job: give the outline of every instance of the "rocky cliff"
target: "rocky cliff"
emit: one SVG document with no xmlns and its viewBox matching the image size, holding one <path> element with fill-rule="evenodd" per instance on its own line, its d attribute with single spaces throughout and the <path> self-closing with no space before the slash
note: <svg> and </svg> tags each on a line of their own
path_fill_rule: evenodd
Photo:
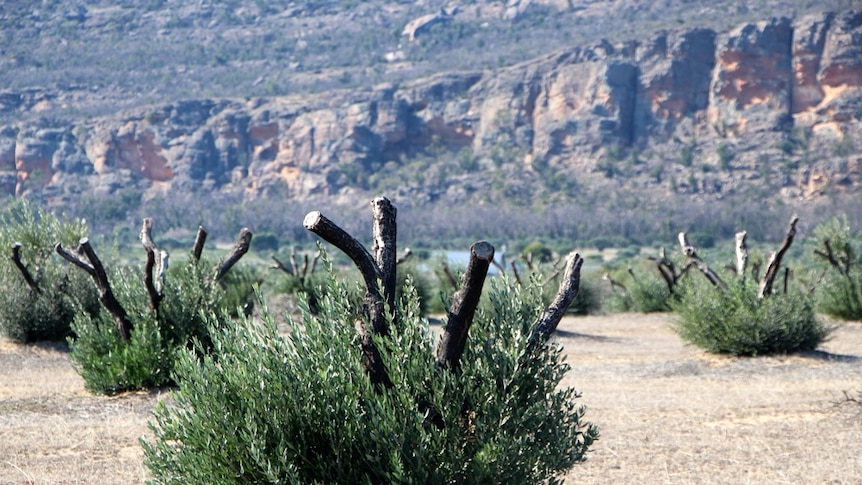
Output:
<svg viewBox="0 0 862 485">
<path fill-rule="evenodd" d="M 726 33 L 703 28 L 661 32 L 648 40 L 617 45 L 606 42 L 570 49 L 497 71 L 443 73 L 417 81 L 327 92 L 320 95 L 241 99 L 197 99 L 139 109 L 68 124 L 45 119 L 0 127 L 0 194 L 42 196 L 50 203 L 63 204 L 85 193 L 109 193 L 123 187 L 137 187 L 144 196 L 203 190 L 233 193 L 252 199 L 274 194 L 290 198 L 353 193 L 357 189 L 376 190 L 374 174 L 390 174 L 403 179 L 400 189 L 422 200 L 440 197 L 487 197 L 489 173 L 504 173 L 510 184 L 526 187 L 524 198 L 547 196 L 568 180 L 582 188 L 629 187 L 660 194 L 672 192 L 721 197 L 753 185 L 791 197 L 815 197 L 829 191 L 858 191 L 862 173 L 862 12 L 851 11 L 793 18 L 778 18 L 743 25 Z M 0 92 L 0 110 L 7 115 L 33 111 L 52 100 L 52 92 Z M 442 164 L 460 160 L 433 180 L 407 175 L 410 160 L 431 156 Z"/>
</svg>

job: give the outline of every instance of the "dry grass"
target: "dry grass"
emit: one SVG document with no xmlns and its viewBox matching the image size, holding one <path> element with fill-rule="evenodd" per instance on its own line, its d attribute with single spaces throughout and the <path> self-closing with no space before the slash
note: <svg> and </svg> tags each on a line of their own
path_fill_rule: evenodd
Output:
<svg viewBox="0 0 862 485">
<path fill-rule="evenodd" d="M 714 356 L 684 345 L 667 327 L 667 315 L 625 315 L 566 319 L 559 330 L 573 368 L 569 383 L 583 391 L 589 419 L 600 425 L 602 434 L 587 462 L 575 468 L 568 476 L 568 483 L 623 484 L 859 484 L 862 473 L 862 405 L 847 400 L 844 391 L 857 396 L 862 387 L 862 324 L 844 324 L 819 351 L 795 356 L 748 359 Z M 166 395 L 158 393 L 130 394 L 112 398 L 91 396 L 84 390 L 81 378 L 71 368 L 64 348 L 53 346 L 20 346 L 4 342 L 0 344 L 0 484 L 50 483 L 137 484 L 146 480 L 138 438 L 147 433 L 146 420 L 154 404 Z"/>
</svg>

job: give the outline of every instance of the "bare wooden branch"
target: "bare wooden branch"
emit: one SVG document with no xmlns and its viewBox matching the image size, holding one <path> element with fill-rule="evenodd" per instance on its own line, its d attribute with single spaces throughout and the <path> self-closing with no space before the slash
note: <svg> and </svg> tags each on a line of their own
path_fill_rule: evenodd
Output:
<svg viewBox="0 0 862 485">
<path fill-rule="evenodd" d="M 145 247 L 146 253 L 146 259 L 144 279 L 146 289 L 149 296 L 151 309 L 157 314 L 158 314 L 160 303 L 164 296 L 158 291 L 154 282 L 154 270 L 157 263 L 154 247 Z"/>
<path fill-rule="evenodd" d="M 451 271 L 446 261 L 442 261 L 441 266 L 442 270 L 450 286 L 457 289 L 458 288 L 458 284 L 457 280 Z"/>
<path fill-rule="evenodd" d="M 648 256 L 647 259 L 654 261 L 660 274 L 665 281 L 670 292 L 673 293 L 677 282 L 682 273 L 678 274 L 676 273 L 674 264 L 671 260 L 667 258 L 665 248 L 661 247 L 659 251 L 659 256 L 657 257 Z"/>
<path fill-rule="evenodd" d="M 142 220 L 142 228 L 139 235 L 142 245 L 146 252 L 146 259 L 144 279 L 145 287 L 149 297 L 151 309 L 158 315 L 160 303 L 164 297 L 160 293 L 154 280 L 154 271 L 156 271 L 157 260 L 156 255 L 157 249 L 152 238 L 152 229 L 155 221 L 152 218 L 147 217 Z"/>
<path fill-rule="evenodd" d="M 93 277 L 99 291 L 99 298 L 101 303 L 112 316 L 117 326 L 121 339 L 129 341 L 133 326 L 127 313 L 116 298 L 111 288 L 104 268 L 100 260 L 91 246 L 87 238 L 82 238 L 79 243 L 78 250 L 74 253 L 67 251 L 58 243 L 55 247 L 56 252 L 66 259 L 85 271 Z M 89 262 L 84 261 L 80 254 L 82 252 Z"/>
<path fill-rule="evenodd" d="M 841 264 L 836 258 L 830 242 L 827 238 L 823 243 L 826 250 L 825 253 L 818 250 L 814 250 L 814 254 L 821 257 L 825 259 L 843 276 L 848 276 L 849 265 L 846 266 Z"/>
<path fill-rule="evenodd" d="M 240 259 L 248 252 L 252 237 L 251 231 L 247 228 L 242 228 L 239 234 L 237 241 L 223 261 L 218 267 L 216 277 L 216 281 L 221 280 Z"/>
<path fill-rule="evenodd" d="M 725 287 L 724 283 L 714 271 L 698 256 L 695 248 L 689 244 L 686 233 L 681 231 L 678 236 L 682 252 L 688 257 L 690 262 L 693 262 L 698 269 L 702 272 L 713 285 L 723 288 Z"/>
<path fill-rule="evenodd" d="M 291 274 L 293 274 L 297 276 L 300 276 L 296 257 L 296 248 L 297 247 L 293 246 L 290 251 L 290 261 L 292 270 Z"/>
<path fill-rule="evenodd" d="M 465 348 L 469 329 L 479 302 L 484 282 L 494 254 L 494 247 L 486 241 L 480 241 L 473 244 L 470 249 L 470 259 L 459 290 L 454 293 L 446 324 L 437 352 L 437 364 L 441 367 L 449 366 L 452 371 L 457 371 L 460 367 L 460 359 Z"/>
<path fill-rule="evenodd" d="M 380 353 L 373 340 L 372 334 L 367 331 L 365 325 L 362 321 L 356 321 L 355 326 L 360 337 L 360 347 L 362 355 L 362 364 L 368 373 L 370 382 L 376 386 L 382 386 L 386 388 L 392 388 L 392 384 L 382 360 Z M 382 307 L 379 312 L 382 314 Z"/>
<path fill-rule="evenodd" d="M 371 202 L 373 218 L 372 230 L 373 238 L 373 251 L 375 260 L 383 286 L 383 293 L 385 302 L 394 321 L 398 317 L 395 311 L 397 279 L 396 275 L 397 257 L 397 224 L 396 220 L 397 210 L 390 200 L 384 197 L 376 197 Z"/>
<path fill-rule="evenodd" d="M 20 255 L 21 243 L 17 242 L 12 245 L 12 254 L 11 259 L 23 277 L 26 283 L 31 290 L 40 293 L 40 290 L 36 281 L 32 276 L 26 266 L 22 261 Z"/>
<path fill-rule="evenodd" d="M 584 260 L 578 253 L 572 252 L 566 259 L 564 275 L 554 299 L 548 306 L 535 324 L 527 345 L 526 355 L 531 354 L 545 344 L 556 329 L 560 321 L 579 292 L 580 273 Z"/>
<path fill-rule="evenodd" d="M 157 272 L 156 285 L 156 289 L 161 293 L 165 287 L 166 277 L 166 272 L 169 266 L 169 256 L 168 252 L 164 250 L 159 250 L 159 259 Z"/>
<path fill-rule="evenodd" d="M 80 254 L 80 248 L 74 252 L 64 249 L 60 243 L 55 244 L 55 250 L 58 254 L 69 262 L 83 270 L 93 277 L 96 278 L 96 272 L 92 265 L 85 261 Z"/>
<path fill-rule="evenodd" d="M 153 241 L 151 232 L 154 224 L 154 220 L 148 217 L 143 219 L 142 228 L 139 234 L 140 239 L 145 250 L 155 249 L 155 245 Z"/>
<path fill-rule="evenodd" d="M 511 267 L 516 281 L 519 286 L 522 286 L 522 282 L 518 271 L 517 266 L 515 261 L 511 261 L 510 264 Z"/>
<path fill-rule="evenodd" d="M 529 270 L 533 271 L 535 270 L 533 264 L 533 253 L 527 253 L 523 255 L 523 258 Z"/>
<path fill-rule="evenodd" d="M 612 278 L 609 273 L 604 273 L 601 279 L 608 281 L 611 287 L 612 292 L 615 292 L 617 287 L 618 288 L 625 293 L 627 292 L 626 286 L 622 283 Z"/>
<path fill-rule="evenodd" d="M 798 215 L 793 215 L 789 224 L 788 230 L 778 250 L 771 255 L 763 278 L 761 281 L 758 293 L 758 298 L 763 298 L 771 294 L 773 290 L 774 281 L 777 276 L 783 258 L 793 241 L 796 233 L 796 225 L 798 222 Z"/>
<path fill-rule="evenodd" d="M 276 263 L 270 267 L 276 269 L 278 269 L 288 274 L 289 275 L 294 275 L 294 274 L 290 267 L 289 267 L 285 265 L 278 259 L 274 256 L 271 256 L 271 259 Z"/>
<path fill-rule="evenodd" d="M 208 235 L 207 231 L 202 227 L 204 226 L 199 226 L 193 246 L 192 255 L 195 261 L 200 261 L 203 249 Z"/>
<path fill-rule="evenodd" d="M 318 211 L 308 213 L 303 222 L 304 227 L 338 248 L 352 260 L 362 274 L 366 287 L 366 293 L 363 305 L 363 311 L 371 326 L 370 333 L 361 320 L 356 322 L 363 358 L 363 364 L 373 384 L 391 387 L 391 382 L 373 340 L 373 335 L 388 335 L 388 329 L 384 306 L 384 298 L 379 287 L 379 280 L 387 281 L 387 277 L 383 275 L 379 265 L 386 266 L 394 275 L 395 267 L 394 239 L 395 235 L 395 209 L 387 199 L 380 198 L 373 200 L 375 253 L 379 260 L 374 259 L 369 251 L 345 231 Z M 392 297 L 391 308 L 394 313 L 394 281 L 391 285 Z M 381 247 L 388 245 L 392 247 Z"/>
<path fill-rule="evenodd" d="M 746 243 L 747 235 L 747 231 L 741 231 L 735 234 L 736 250 L 736 273 L 740 278 L 744 278 L 749 257 Z"/>
<path fill-rule="evenodd" d="M 316 234 L 345 253 L 355 264 L 363 277 L 367 291 L 378 296 L 382 299 L 378 285 L 379 271 L 375 262 L 369 251 L 345 231 L 318 211 L 311 211 L 305 217 L 303 223 L 306 229 Z"/>
</svg>

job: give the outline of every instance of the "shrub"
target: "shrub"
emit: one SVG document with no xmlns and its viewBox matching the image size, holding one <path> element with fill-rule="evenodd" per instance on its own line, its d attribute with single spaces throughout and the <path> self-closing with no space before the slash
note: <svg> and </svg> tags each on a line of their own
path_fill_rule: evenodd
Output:
<svg viewBox="0 0 862 485">
<path fill-rule="evenodd" d="M 345 287 L 332 279 L 316 317 L 305 307 L 301 323 L 291 322 L 287 336 L 278 335 L 275 321 L 264 309 L 261 323 L 246 318 L 212 326 L 214 352 L 201 358 L 189 351 L 181 352 L 174 371 L 179 388 L 171 404 L 159 403 L 150 424 L 155 439 L 142 439 L 146 462 L 155 483 L 558 483 L 557 475 L 581 460 L 597 436 L 596 427 L 583 421 L 584 409 L 575 402 L 579 395 L 574 389 L 558 387 L 569 368 L 562 360 L 561 347 L 552 343 L 529 359 L 522 359 L 531 325 L 541 308 L 539 288 L 522 291 L 495 283 L 490 297 L 493 311 L 477 313 L 459 373 L 445 371 L 435 364 L 433 334 L 420 314 L 417 292 L 408 285 L 399 303 L 400 323 L 385 337 L 374 337 L 394 386 L 374 388 L 366 373 L 353 324 L 353 304 Z M 441 429 L 431 425 L 422 404 L 439 412 L 447 425 Z"/>
<path fill-rule="evenodd" d="M 815 293 L 818 310 L 833 317 L 846 320 L 862 320 L 862 271 L 860 265 L 859 253 L 854 247 L 846 217 L 842 218 L 834 218 L 828 222 L 817 226 L 814 230 L 814 239 L 818 242 L 808 249 L 825 257 L 819 258 L 818 263 L 825 267 L 822 280 L 815 286 Z M 818 246 L 827 240 L 832 253 L 833 264 L 827 259 L 829 250 L 825 246 Z"/>
<path fill-rule="evenodd" d="M 703 278 L 692 278 L 681 288 L 679 300 L 672 300 L 671 306 L 678 316 L 672 328 L 685 340 L 710 352 L 752 356 L 760 354 L 785 353 L 815 349 L 827 336 L 830 331 L 816 316 L 810 300 L 800 292 L 776 293 L 761 299 L 757 299 L 757 288 L 755 282 L 734 280 L 729 282 L 726 291 L 711 285 Z"/>
<path fill-rule="evenodd" d="M 30 288 L 21 273 L 8 256 L 0 258 L 0 279 L 3 283 L 0 289 L 0 334 L 16 342 L 23 343 L 45 340 L 63 340 L 71 334 L 71 323 L 78 308 L 93 314 L 98 308 L 96 291 L 85 275 L 70 270 L 57 258 L 52 258 L 56 242 L 75 244 L 86 232 L 86 226 L 81 221 L 64 221 L 25 200 L 19 200 L 10 205 L 0 217 L 0 246 L 10 253 L 13 243 L 20 243 L 20 259 L 35 282 L 36 289 Z"/>
<path fill-rule="evenodd" d="M 550 262 L 553 258 L 553 252 L 551 248 L 539 241 L 533 241 L 524 248 L 522 252 L 522 257 L 530 259 L 538 263 L 545 263 Z"/>
<path fill-rule="evenodd" d="M 434 279 L 428 271 L 422 269 L 416 262 L 408 261 L 398 265 L 397 270 L 397 286 L 399 298 L 406 287 L 412 287 L 415 291 L 419 306 L 419 312 L 420 316 L 427 316 L 429 312 L 440 313 L 445 312 L 440 294 L 440 290 L 439 286 L 434 284 Z"/>
<path fill-rule="evenodd" d="M 614 313 L 619 312 L 637 312 L 646 313 L 671 311 L 670 300 L 673 296 L 664 278 L 661 277 L 653 264 L 647 264 L 642 258 L 636 269 L 630 267 L 627 271 L 619 270 L 613 272 L 608 276 L 625 287 L 623 288 L 615 287 L 608 298 L 604 302 L 603 308 L 607 311 Z"/>
<path fill-rule="evenodd" d="M 72 325 L 76 338 L 70 340 L 71 358 L 76 369 L 84 378 L 86 388 L 93 393 L 112 394 L 126 391 L 152 388 L 169 384 L 177 350 L 196 344 L 201 352 L 208 353 L 212 345 L 208 324 L 217 325 L 229 319 L 229 308 L 225 305 L 224 290 L 215 282 L 209 265 L 190 259 L 187 263 L 169 269 L 158 314 L 152 310 L 140 271 L 123 267 L 111 274 L 112 289 L 134 325 L 129 341 L 123 340 L 111 315 L 103 308 L 94 316 L 79 313 Z M 217 320 L 205 320 L 207 314 L 219 315 Z"/>
<path fill-rule="evenodd" d="M 578 293 L 568 309 L 568 314 L 581 316 L 596 313 L 601 309 L 601 296 L 595 274 L 589 274 L 583 273 L 580 281 Z M 559 278 L 555 278 L 543 285 L 543 301 L 548 304 L 555 294 L 559 282 Z"/>
</svg>

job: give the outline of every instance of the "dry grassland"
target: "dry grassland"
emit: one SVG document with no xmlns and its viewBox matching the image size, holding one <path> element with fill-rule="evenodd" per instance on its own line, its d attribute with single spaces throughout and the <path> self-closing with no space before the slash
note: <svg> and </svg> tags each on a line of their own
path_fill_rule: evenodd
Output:
<svg viewBox="0 0 862 485">
<path fill-rule="evenodd" d="M 846 398 L 862 399 L 862 323 L 843 324 L 819 351 L 802 355 L 748 359 L 710 355 L 682 343 L 667 327 L 669 315 L 620 315 L 564 319 L 559 336 L 566 348 L 573 369 L 567 382 L 582 391 L 588 418 L 599 425 L 602 435 L 587 460 L 567 475 L 567 484 L 862 484 L 862 405 Z M 141 483 L 147 478 L 138 439 L 147 433 L 146 423 L 150 410 L 166 393 L 139 393 L 113 397 L 89 396 L 81 379 L 69 364 L 68 354 L 60 346 L 22 346 L 0 341 L 0 484 L 130 484 Z"/>
</svg>

